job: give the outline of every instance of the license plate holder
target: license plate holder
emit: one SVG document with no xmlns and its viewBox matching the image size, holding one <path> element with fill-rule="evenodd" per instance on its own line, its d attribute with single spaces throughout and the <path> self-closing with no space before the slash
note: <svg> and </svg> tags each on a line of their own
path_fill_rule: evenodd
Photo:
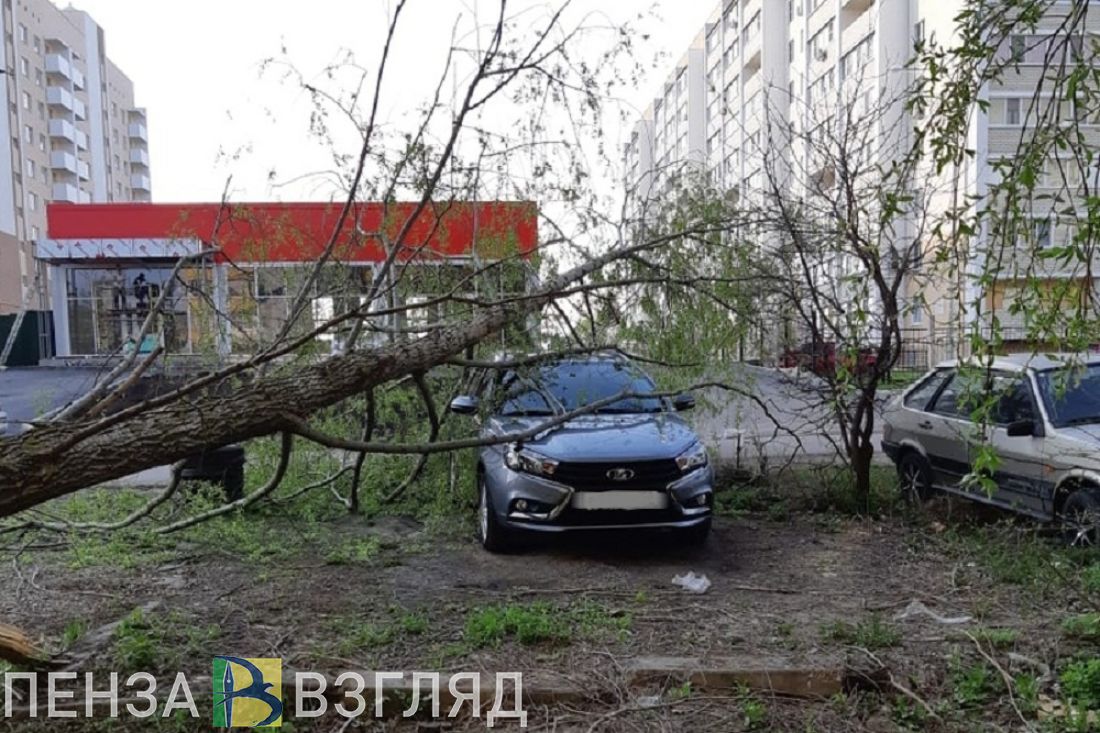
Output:
<svg viewBox="0 0 1100 733">
<path fill-rule="evenodd" d="M 658 510 L 667 509 L 669 505 L 669 497 L 665 493 L 653 491 L 610 490 L 606 491 L 575 492 L 570 503 L 573 508 L 581 510 Z"/>
</svg>

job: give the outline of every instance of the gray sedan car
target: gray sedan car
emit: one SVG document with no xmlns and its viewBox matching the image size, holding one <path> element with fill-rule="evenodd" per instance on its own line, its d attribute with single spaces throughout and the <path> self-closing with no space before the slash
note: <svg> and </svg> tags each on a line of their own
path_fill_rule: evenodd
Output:
<svg viewBox="0 0 1100 733">
<path fill-rule="evenodd" d="M 607 404 L 523 440 L 491 445 L 480 449 L 477 468 L 479 535 L 484 548 L 494 552 L 509 549 L 522 534 L 621 529 L 676 529 L 691 541 L 702 542 L 710 529 L 713 500 L 712 475 L 705 447 L 677 412 L 694 406 L 694 399 L 685 394 L 671 400 L 657 396 L 653 381 L 634 364 L 616 356 L 600 356 L 559 360 L 523 369 L 495 371 L 480 384 L 480 394 L 457 397 L 451 404 L 452 412 L 483 415 L 481 436 L 494 439 L 524 433 L 558 416 L 601 401 Z M 613 401 L 618 394 L 636 395 Z"/>
<path fill-rule="evenodd" d="M 883 450 L 897 463 L 902 489 L 911 497 L 925 499 L 934 491 L 944 491 L 1018 512 L 1045 521 L 1060 521 L 1071 545 L 1094 545 L 1100 542 L 1100 354 L 1058 357 L 1019 355 L 998 357 L 990 365 L 955 361 L 941 364 L 884 408 Z M 992 464 L 980 463 L 984 445 L 991 445 L 996 459 Z"/>
</svg>

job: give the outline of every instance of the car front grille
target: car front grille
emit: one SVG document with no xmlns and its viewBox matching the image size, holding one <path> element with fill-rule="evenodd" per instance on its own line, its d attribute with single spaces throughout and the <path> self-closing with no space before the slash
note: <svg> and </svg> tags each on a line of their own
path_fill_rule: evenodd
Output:
<svg viewBox="0 0 1100 733">
<path fill-rule="evenodd" d="M 663 490 L 670 483 L 680 478 L 681 473 L 674 459 L 625 462 L 563 462 L 559 464 L 552 478 L 556 481 L 570 486 L 580 491 L 629 490 Z M 609 473 L 620 470 L 632 472 L 631 478 L 623 480 L 615 480 L 609 477 Z"/>
</svg>

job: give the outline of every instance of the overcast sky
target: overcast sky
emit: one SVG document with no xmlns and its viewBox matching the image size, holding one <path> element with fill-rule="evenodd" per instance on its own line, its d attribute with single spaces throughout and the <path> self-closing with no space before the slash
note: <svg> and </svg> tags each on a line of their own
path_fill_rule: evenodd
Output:
<svg viewBox="0 0 1100 733">
<path fill-rule="evenodd" d="M 309 180 L 272 187 L 269 172 L 281 183 L 329 166 L 326 152 L 308 141 L 309 101 L 295 86 L 270 73 L 260 76 L 260 63 L 286 49 L 288 58 L 307 76 L 315 75 L 344 49 L 352 49 L 360 63 L 375 68 L 391 3 L 387 0 L 156 0 L 80 0 L 72 4 L 90 13 L 105 30 L 108 55 L 134 80 L 138 105 L 148 108 L 154 201 L 218 201 L 230 173 L 234 200 L 328 198 L 328 191 Z M 489 13 L 496 5 L 491 0 L 408 0 L 384 97 L 391 109 L 423 99 L 435 78 L 431 52 L 445 47 L 458 14 Z M 638 45 L 646 59 L 666 54 L 632 96 L 642 108 L 718 2 L 714 0 L 577 0 L 578 12 L 596 12 L 616 22 L 654 8 L 638 28 L 653 38 Z M 515 5 L 531 4 L 534 0 L 513 0 Z"/>
</svg>

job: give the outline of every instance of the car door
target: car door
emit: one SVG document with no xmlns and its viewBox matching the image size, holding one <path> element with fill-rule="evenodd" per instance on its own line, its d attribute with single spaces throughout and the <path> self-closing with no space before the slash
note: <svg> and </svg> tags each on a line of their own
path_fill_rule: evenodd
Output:
<svg viewBox="0 0 1100 733">
<path fill-rule="evenodd" d="M 1042 458 L 1043 454 L 1042 419 L 1030 379 L 1026 374 L 1002 372 L 993 374 L 992 388 L 1001 395 L 995 415 L 996 424 L 991 427 L 990 441 L 998 459 L 998 466 L 993 478 L 998 486 L 993 499 L 1025 512 L 1046 516 L 1047 512 L 1043 504 L 1043 497 L 1052 488 Z M 1039 435 L 1008 436 L 1008 425 L 1019 421 L 1031 421 L 1037 426 Z"/>
<path fill-rule="evenodd" d="M 921 430 L 921 441 L 925 448 L 935 476 L 935 483 L 953 490 L 961 490 L 963 478 L 970 472 L 970 451 L 969 444 L 974 434 L 974 426 L 970 419 L 973 397 L 980 388 L 971 374 L 955 372 L 933 400 L 917 427 Z"/>
</svg>

